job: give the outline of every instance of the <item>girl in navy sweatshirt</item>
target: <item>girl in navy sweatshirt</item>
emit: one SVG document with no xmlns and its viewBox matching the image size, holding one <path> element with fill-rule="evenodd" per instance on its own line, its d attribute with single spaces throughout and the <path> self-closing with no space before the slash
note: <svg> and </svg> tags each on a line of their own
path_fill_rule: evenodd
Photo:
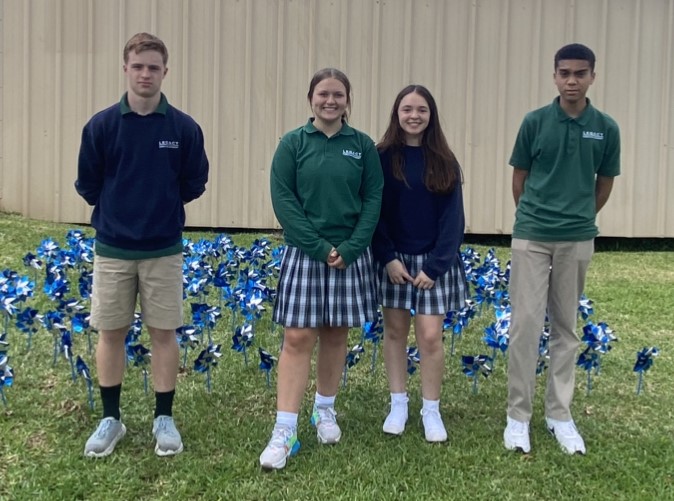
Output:
<svg viewBox="0 0 674 501">
<path fill-rule="evenodd" d="M 384 175 L 384 187 L 381 215 L 373 241 L 373 249 L 380 271 L 380 299 L 383 309 L 385 335 L 384 354 L 391 399 L 391 410 L 383 425 L 384 433 L 402 435 L 408 418 L 408 399 L 406 391 L 407 339 L 414 309 L 414 330 L 420 355 L 423 406 L 421 412 L 426 441 L 441 442 L 447 440 L 447 433 L 440 414 L 439 403 L 444 364 L 442 333 L 443 320 L 446 312 L 463 308 L 467 292 L 465 276 L 459 253 L 464 231 L 464 214 L 461 184 L 462 180 L 461 168 L 449 146 L 440 126 L 436 103 L 429 91 L 421 85 L 410 85 L 399 92 L 392 109 L 390 123 L 378 146 Z"/>
</svg>

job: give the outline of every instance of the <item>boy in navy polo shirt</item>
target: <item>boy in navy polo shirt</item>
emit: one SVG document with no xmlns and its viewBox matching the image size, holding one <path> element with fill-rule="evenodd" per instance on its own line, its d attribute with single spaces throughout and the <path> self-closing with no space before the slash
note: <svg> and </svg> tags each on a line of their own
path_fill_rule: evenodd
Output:
<svg viewBox="0 0 674 501">
<path fill-rule="evenodd" d="M 574 423 L 570 410 L 574 387 L 575 359 L 580 342 L 576 332 L 577 310 L 597 234 L 596 215 L 608 200 L 614 179 L 620 172 L 620 147 L 619 130 L 615 121 L 592 106 L 586 94 L 595 77 L 595 54 L 581 43 L 563 46 L 556 54 L 554 80 L 560 94 L 551 104 L 527 114 L 521 126 L 510 161 L 513 170 L 512 189 L 517 208 L 513 233 L 510 290 L 512 310 L 509 347 L 507 424 L 504 434 L 505 448 L 530 452 L 529 427 L 532 411 L 540 337 L 547 312 L 550 323 L 550 361 L 545 399 L 546 426 L 567 454 L 585 453 L 585 444 Z"/>
<path fill-rule="evenodd" d="M 118 103 L 94 115 L 83 129 L 76 184 L 77 192 L 94 208 L 91 221 L 96 231 L 91 323 L 100 332 L 96 355 L 96 365 L 103 407 L 103 419 L 86 443 L 84 453 L 87 457 L 104 457 L 111 453 L 126 431 L 120 415 L 120 393 L 125 364 L 125 338 L 132 322 L 138 295 L 140 299 L 143 322 L 150 334 L 152 350 L 151 367 L 156 400 L 153 434 L 156 440 L 155 453 L 161 456 L 179 454 L 183 449 L 181 437 L 171 416 L 179 361 L 175 330 L 182 325 L 182 231 L 185 221 L 184 205 L 202 195 L 205 190 L 209 168 L 201 129 L 193 119 L 170 105 L 160 89 L 167 70 L 168 51 L 160 38 L 140 32 L 129 40 L 124 49 L 124 69 L 128 90 Z"/>
</svg>

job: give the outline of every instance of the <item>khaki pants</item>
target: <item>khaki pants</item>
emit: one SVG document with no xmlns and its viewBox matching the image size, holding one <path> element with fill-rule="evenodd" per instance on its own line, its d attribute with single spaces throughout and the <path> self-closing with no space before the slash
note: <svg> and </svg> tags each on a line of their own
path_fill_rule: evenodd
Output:
<svg viewBox="0 0 674 501">
<path fill-rule="evenodd" d="M 582 293 L 587 269 L 593 253 L 594 240 L 575 242 L 539 242 L 513 238 L 510 285 L 510 296 L 512 308 L 509 345 L 508 384 L 508 416 L 519 421 L 530 421 L 536 381 L 536 369 L 539 352 L 539 340 L 545 322 L 546 306 L 550 325 L 549 352 L 550 356 L 545 399 L 545 415 L 552 419 L 566 421 L 571 419 L 570 407 L 574 391 L 576 355 L 580 341 L 576 333 L 579 299 Z"/>
</svg>

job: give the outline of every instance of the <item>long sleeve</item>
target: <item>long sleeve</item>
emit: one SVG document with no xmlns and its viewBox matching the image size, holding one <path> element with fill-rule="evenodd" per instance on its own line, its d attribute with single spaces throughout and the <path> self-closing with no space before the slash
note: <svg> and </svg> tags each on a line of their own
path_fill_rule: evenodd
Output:
<svg viewBox="0 0 674 501">
<path fill-rule="evenodd" d="M 447 272 L 457 257 L 464 237 L 465 221 L 461 183 L 458 181 L 453 191 L 448 195 L 438 197 L 437 202 L 439 206 L 438 236 L 435 245 L 421 269 L 433 280 Z"/>
<path fill-rule="evenodd" d="M 321 237 L 319 233 L 308 219 L 297 196 L 297 170 L 296 153 L 288 140 L 282 140 L 276 151 L 272 162 L 270 184 L 272 205 L 276 216 L 286 234 L 287 238 L 312 258 L 319 261 L 326 261 L 332 246 L 328 241 Z"/>
<path fill-rule="evenodd" d="M 199 197 L 205 192 L 209 171 L 209 164 L 204 147 L 204 138 L 203 133 L 198 124 L 194 123 L 194 129 L 183 137 L 190 142 L 184 150 L 180 182 L 180 195 L 183 203 L 191 202 Z"/>
<path fill-rule="evenodd" d="M 363 158 L 364 162 L 363 178 L 360 193 L 362 204 L 361 214 L 350 238 L 336 248 L 344 261 L 348 265 L 355 261 L 366 249 L 371 243 L 373 234 L 379 220 L 381 207 L 383 184 L 383 177 L 379 155 L 371 141 L 364 146 Z"/>
<path fill-rule="evenodd" d="M 99 142 L 94 125 L 90 121 L 83 129 L 78 161 L 78 174 L 75 183 L 75 188 L 78 193 L 89 205 L 93 206 L 97 204 L 102 190 L 104 175 L 104 161 L 102 149 Z"/>
</svg>

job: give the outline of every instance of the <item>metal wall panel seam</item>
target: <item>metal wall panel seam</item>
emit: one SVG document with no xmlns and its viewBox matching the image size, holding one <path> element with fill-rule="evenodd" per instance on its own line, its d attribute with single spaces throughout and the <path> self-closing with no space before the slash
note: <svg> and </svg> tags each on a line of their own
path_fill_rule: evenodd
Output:
<svg viewBox="0 0 674 501">
<path fill-rule="evenodd" d="M 634 18 L 631 49 L 627 66 L 632 69 L 629 73 L 628 102 L 628 130 L 632 132 L 630 136 L 629 157 L 629 165 L 634 166 L 637 164 L 637 144 L 635 139 L 638 128 L 637 117 L 638 119 L 638 104 L 637 100 L 638 90 L 639 60 L 640 35 L 642 2 L 639 0 L 633 3 L 635 11 L 632 20 Z M 634 181 L 635 169 L 633 168 L 622 174 L 627 178 L 623 181 L 630 188 L 628 205 L 633 209 L 627 212 L 627 226 L 629 229 L 629 236 L 635 236 L 634 208 L 637 195 Z"/>
<path fill-rule="evenodd" d="M 501 17 L 498 55 L 498 76 L 503 78 L 503 83 L 498 86 L 497 93 L 496 126 L 496 142 L 494 165 L 487 166 L 492 170 L 497 170 L 493 179 L 496 179 L 496 186 L 493 187 L 495 199 L 493 219 L 495 233 L 503 234 L 505 225 L 504 218 L 506 198 L 504 195 L 506 183 L 505 178 L 505 170 L 501 164 L 506 155 L 505 139 L 507 126 L 507 119 L 505 109 L 505 105 L 507 97 L 508 67 L 508 45 L 511 0 L 505 0 L 500 3 L 501 8 L 504 8 L 505 12 Z"/>
<path fill-rule="evenodd" d="M 253 29 L 252 2 L 246 2 L 245 39 L 244 88 L 244 106 L 243 129 L 243 165 L 248 166 L 248 170 L 242 178 L 245 183 L 240 192 L 246 195 L 246 202 L 250 202 L 250 176 L 251 154 L 251 145 L 252 123 L 251 119 L 252 109 L 252 92 L 252 33 Z M 251 226 L 251 221 L 249 208 L 249 204 L 241 204 L 244 209 L 243 217 L 241 223 L 247 227 Z"/>
<path fill-rule="evenodd" d="M 63 84 L 62 80 L 63 76 L 62 72 L 63 64 L 63 45 L 62 41 L 63 31 L 63 1 L 52 7 L 55 9 L 54 30 L 55 43 L 54 68 L 53 108 L 54 109 L 53 134 L 54 154 L 53 158 L 57 159 L 57 164 L 63 166 L 62 149 L 63 109 Z M 56 191 L 53 193 L 52 204 L 53 217 L 58 221 L 62 220 L 61 199 L 63 167 L 57 169 L 51 168 L 54 177 L 53 182 Z M 44 165 L 48 170 L 50 166 Z M 49 158 L 48 154 L 44 157 Z"/>
<path fill-rule="evenodd" d="M 464 176 L 465 184 L 468 189 L 464 197 L 469 202 L 466 217 L 466 232 L 471 232 L 471 216 L 473 213 L 472 181 L 473 159 L 473 135 L 472 131 L 473 121 L 473 100 L 475 96 L 473 87 L 475 82 L 475 63 L 474 65 L 476 38 L 477 0 L 472 0 L 469 17 L 467 58 L 466 83 L 465 118 L 465 163 L 467 168 L 464 171 Z"/>
<path fill-rule="evenodd" d="M 211 128 L 211 136 L 210 141 L 206 137 L 205 142 L 209 145 L 210 155 L 209 160 L 210 164 L 208 186 L 208 209 L 209 216 L 208 220 L 210 226 L 217 226 L 219 207 L 220 192 L 219 187 L 220 173 L 223 168 L 232 168 L 222 164 L 220 150 L 220 142 L 216 138 L 221 138 L 220 117 L 219 111 L 221 110 L 220 98 L 221 92 L 221 56 L 222 44 L 220 24 L 222 21 L 222 15 L 221 2 L 216 1 L 214 7 L 213 24 L 214 22 L 213 32 L 214 40 L 213 45 L 215 49 L 213 52 L 213 82 L 212 109 L 217 111 L 210 116 L 212 121 Z"/>
<path fill-rule="evenodd" d="M 660 134 L 659 143 L 661 147 L 659 158 L 658 169 L 657 222 L 656 229 L 661 237 L 666 236 L 667 224 L 667 216 L 674 216 L 674 205 L 667 193 L 667 178 L 669 173 L 668 156 L 668 138 L 672 126 L 671 122 L 674 118 L 673 100 L 670 91 L 672 87 L 672 72 L 674 53 L 672 46 L 674 42 L 674 0 L 669 0 L 668 5 L 666 50 L 664 51 L 662 65 L 665 70 L 665 76 L 662 91 L 662 109 L 665 110 L 661 115 Z M 667 209 L 668 202 L 671 208 L 668 213 Z M 669 146 L 674 149 L 674 144 Z"/>
<path fill-rule="evenodd" d="M 22 120 L 22 152 L 20 160 L 21 198 L 20 202 L 23 214 L 31 214 L 29 202 L 30 194 L 30 189 L 31 159 L 29 138 L 31 129 L 30 125 L 30 91 L 29 84 L 31 76 L 29 63 L 32 59 L 30 50 L 31 16 L 30 2 L 26 1 L 23 4 L 23 17 L 22 21 L 23 29 L 23 66 L 22 79 L 25 84 L 22 89 L 22 108 L 21 112 Z"/>
</svg>

